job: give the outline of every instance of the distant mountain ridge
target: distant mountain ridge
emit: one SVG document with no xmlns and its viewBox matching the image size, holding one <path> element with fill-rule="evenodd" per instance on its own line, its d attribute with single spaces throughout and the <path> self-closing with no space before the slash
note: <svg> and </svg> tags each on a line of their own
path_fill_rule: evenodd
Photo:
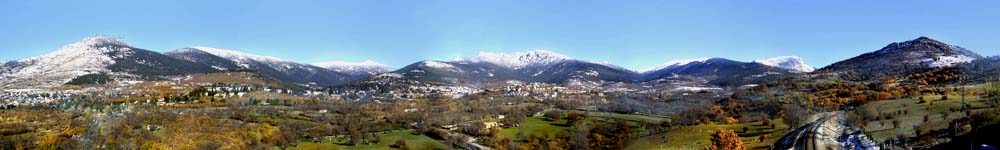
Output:
<svg viewBox="0 0 1000 150">
<path fill-rule="evenodd" d="M 708 60 L 712 58 L 698 58 L 696 59 L 680 59 L 667 61 L 667 62 L 655 67 L 640 70 L 637 72 L 644 74 L 648 74 L 655 71 L 658 71 L 666 69 L 674 68 L 686 65 L 690 63 L 703 62 Z"/>
<path fill-rule="evenodd" d="M 480 52 L 477 56 L 470 58 L 457 58 L 452 62 L 479 63 L 489 63 L 503 67 L 516 70 L 526 67 L 545 65 L 566 61 L 575 60 L 567 56 L 547 50 L 533 50 L 535 51 L 530 51 L 507 53 L 502 53 Z"/>
<path fill-rule="evenodd" d="M 505 53 L 496 53 L 482 52 L 473 58 L 457 58 L 450 61 L 423 61 L 415 63 L 394 71 L 408 78 L 424 81 L 432 82 L 457 84 L 490 82 L 494 81 L 515 80 L 531 82 L 559 83 L 582 82 L 599 82 L 603 81 L 614 82 L 633 82 L 637 74 L 633 71 L 610 65 L 573 59 L 565 55 L 545 50 L 536 50 L 523 52 Z"/>
<path fill-rule="evenodd" d="M 390 71 L 383 65 L 379 66 L 358 66 L 341 70 L 324 68 L 306 64 L 302 64 L 275 57 L 250 54 L 232 50 L 221 49 L 206 47 L 196 47 L 184 48 L 165 53 L 161 53 L 133 47 L 115 37 L 97 35 L 65 46 L 47 54 L 20 60 L 4 62 L 0 67 L 0 86 L 7 87 L 54 87 L 66 84 L 97 84 L 120 80 L 158 80 L 170 76 L 229 71 L 254 71 L 287 82 L 303 85 L 329 86 L 343 84 L 378 73 Z M 366 65 L 372 62 L 360 63 Z"/>
<path fill-rule="evenodd" d="M 330 70 L 353 75 L 358 76 L 368 76 L 392 71 L 392 69 L 387 66 L 371 60 L 365 60 L 367 61 L 359 62 L 333 61 L 321 62 L 311 63 L 311 65 L 322 67 Z"/>
<path fill-rule="evenodd" d="M 703 78 L 716 85 L 739 86 L 743 84 L 748 84 L 760 82 L 777 77 L 787 75 L 797 74 L 799 72 L 789 69 L 781 68 L 753 62 L 743 62 L 731 60 L 723 58 L 710 58 L 706 59 L 693 59 L 673 60 L 653 69 L 647 69 L 640 74 L 643 81 L 650 81 L 669 78 L 679 75 L 698 77 Z"/>
<path fill-rule="evenodd" d="M 326 86 L 344 84 L 363 77 L 334 71 L 311 65 L 297 63 L 274 57 L 251 54 L 241 52 L 233 50 L 205 47 L 192 47 L 180 49 L 166 53 L 167 55 L 182 59 L 207 65 L 222 70 L 249 70 L 257 72 L 288 82 L 303 84 L 311 84 L 321 86 Z"/>
<path fill-rule="evenodd" d="M 755 60 L 751 62 L 743 62 L 720 58 L 681 59 L 668 61 L 656 67 L 635 71 L 611 64 L 574 59 L 569 56 L 546 50 L 539 50 L 504 53 L 482 52 L 473 57 L 457 58 L 450 61 L 420 61 L 395 70 L 373 61 L 355 62 L 334 61 L 303 64 L 275 57 L 251 54 L 233 50 L 197 46 L 161 53 L 133 47 L 113 37 L 95 36 L 63 47 L 51 53 L 20 60 L 8 61 L 0 65 L 0 84 L 4 87 L 51 87 L 70 83 L 75 84 L 102 83 L 104 79 L 119 80 L 140 80 L 161 79 L 166 76 L 232 71 L 252 71 L 284 81 L 301 85 L 329 86 L 346 84 L 377 75 L 391 73 L 393 77 L 436 84 L 476 84 L 510 80 L 564 84 L 614 82 L 635 83 L 653 81 L 670 81 L 664 79 L 682 76 L 701 79 L 717 85 L 741 85 L 776 79 L 781 77 L 806 73 L 844 75 L 859 80 L 869 80 L 889 76 L 901 76 L 930 69 L 967 63 L 979 68 L 995 66 L 997 57 L 986 58 L 966 49 L 925 37 L 903 42 L 892 43 L 876 51 L 870 52 L 817 69 L 810 66 L 797 56 L 785 56 Z"/>
</svg>

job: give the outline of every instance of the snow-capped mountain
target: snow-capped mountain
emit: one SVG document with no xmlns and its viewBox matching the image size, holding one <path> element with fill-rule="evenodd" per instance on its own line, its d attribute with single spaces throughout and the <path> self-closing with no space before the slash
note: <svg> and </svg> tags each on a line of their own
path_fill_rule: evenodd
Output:
<svg viewBox="0 0 1000 150">
<path fill-rule="evenodd" d="M 54 87 L 70 82 L 78 77 L 86 75 L 97 75 L 106 77 L 123 78 L 154 77 L 168 75 L 176 75 L 189 73 L 208 72 L 218 71 L 207 66 L 197 64 L 187 61 L 177 59 L 154 52 L 133 47 L 116 38 L 105 36 L 97 36 L 84 39 L 78 42 L 67 45 L 53 52 L 39 56 L 5 63 L 0 71 L 0 77 L 4 86 L 11 86 Z"/>
<path fill-rule="evenodd" d="M 925 37 L 921 37 L 908 41 L 891 43 L 879 50 L 865 54 L 835 63 L 818 70 L 818 72 L 835 73 L 854 73 L 865 74 L 865 77 L 877 77 L 885 75 L 894 76 L 906 75 L 912 73 L 919 72 L 938 67 L 951 66 L 961 63 L 966 63 L 984 57 L 966 49 L 961 47 L 946 44 L 936 40 Z M 861 80 L 873 80 L 878 78 L 858 78 Z"/>
<path fill-rule="evenodd" d="M 367 61 L 359 62 L 333 61 L 312 63 L 311 65 L 322 67 L 330 70 L 349 74 L 357 76 L 368 75 L 373 75 L 393 71 L 387 66 L 371 60 L 365 60 Z"/>
<path fill-rule="evenodd" d="M 228 59 L 232 61 L 236 64 L 241 67 L 249 67 L 253 63 L 265 63 L 275 65 L 280 65 L 281 67 L 288 68 L 292 67 L 295 63 L 281 59 L 276 57 L 268 56 L 264 56 L 252 54 L 245 53 L 233 50 L 215 48 L 198 46 L 181 50 L 198 50 L 224 58 Z"/>
<path fill-rule="evenodd" d="M 637 74 L 630 70 L 604 63 L 598 63 L 573 59 L 565 55 L 543 50 L 507 53 L 498 53 L 482 52 L 477 56 L 469 58 L 457 58 L 450 61 L 423 61 L 411 64 L 394 72 L 410 78 L 426 81 L 446 83 L 477 83 L 497 81 L 514 80 L 533 82 L 562 83 L 583 81 L 588 82 L 610 81 L 617 82 L 628 82 L 633 81 L 637 78 Z"/>
<path fill-rule="evenodd" d="M 754 60 L 753 62 L 776 67 L 788 69 L 795 71 L 804 73 L 807 72 L 811 72 L 815 70 L 815 68 L 805 63 L 801 57 L 795 56 L 778 56 L 780 57 L 767 58 Z"/>
<path fill-rule="evenodd" d="M 129 45 L 109 37 L 98 36 L 98 37 L 87 38 L 80 41 L 63 47 L 53 52 L 43 55 L 22 60 L 6 63 L 4 72 L 0 73 L 3 77 L 4 85 L 10 84 L 16 82 L 27 82 L 39 84 L 45 86 L 56 86 L 61 85 L 78 76 L 97 73 L 111 73 L 106 67 L 114 63 L 113 56 L 104 53 L 117 53 L 126 54 L 131 53 L 131 49 L 125 48 Z"/>
<path fill-rule="evenodd" d="M 704 79 L 712 84 L 727 86 L 730 85 L 738 86 L 746 84 L 761 82 L 785 75 L 797 74 L 793 70 L 770 66 L 759 63 L 745 62 L 736 61 L 722 58 L 711 58 L 707 59 L 686 59 L 670 61 L 660 66 L 649 69 L 644 69 L 641 75 L 643 81 L 654 81 L 672 78 L 676 78 L 679 76 L 686 76 Z"/>
<path fill-rule="evenodd" d="M 513 69 L 519 69 L 530 66 L 535 66 L 551 64 L 566 61 L 573 60 L 573 59 L 565 55 L 545 50 L 533 50 L 535 51 L 530 51 L 507 53 L 480 52 L 476 57 L 470 58 L 456 58 L 453 62 L 487 63 L 491 63 L 496 65 Z"/>
<path fill-rule="evenodd" d="M 211 66 L 220 70 L 248 70 L 258 72 L 288 82 L 303 84 L 313 84 L 321 86 L 337 85 L 349 82 L 363 77 L 354 76 L 344 73 L 333 71 L 312 65 L 296 63 L 275 57 L 258 55 L 240 52 L 240 51 L 198 46 L 200 47 L 183 48 L 166 53 L 167 55 Z"/>
</svg>

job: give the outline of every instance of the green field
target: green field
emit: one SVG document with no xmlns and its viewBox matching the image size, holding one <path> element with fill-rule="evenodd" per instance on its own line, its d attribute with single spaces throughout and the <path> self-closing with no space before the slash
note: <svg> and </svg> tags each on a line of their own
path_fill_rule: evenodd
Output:
<svg viewBox="0 0 1000 150">
<path fill-rule="evenodd" d="M 871 102 L 861 106 L 858 111 L 874 111 L 887 114 L 891 113 L 906 112 L 898 115 L 894 115 L 893 119 L 886 119 L 866 122 L 865 128 L 872 139 L 876 141 L 882 141 L 902 135 L 909 137 L 917 136 L 914 130 L 915 126 L 923 125 L 927 129 L 943 129 L 948 127 L 948 123 L 954 120 L 965 116 L 964 112 L 952 110 L 960 110 L 962 101 L 961 96 L 951 95 L 948 100 L 941 100 L 942 96 L 938 95 L 932 96 L 924 96 L 925 103 L 918 103 L 919 99 L 913 98 L 909 98 Z M 992 103 L 977 96 L 965 96 L 966 100 L 974 111 L 979 111 L 984 109 L 993 107 Z M 892 124 L 892 120 L 899 120 L 898 128 L 894 128 Z M 925 114 L 928 118 L 928 122 L 924 122 Z"/>
<path fill-rule="evenodd" d="M 760 122 L 747 123 L 727 125 L 725 124 L 707 124 L 681 127 L 673 129 L 668 132 L 640 138 L 632 141 L 626 149 L 635 150 L 673 149 L 703 149 L 710 144 L 711 134 L 720 128 L 734 130 L 741 138 L 743 142 L 748 149 L 765 149 L 783 135 L 785 131 L 789 128 L 781 119 L 772 120 L 776 124 L 776 128 L 771 130 L 769 126 L 760 126 Z M 765 135 L 766 139 L 764 142 L 759 142 L 758 136 Z M 749 132 L 742 132 L 744 126 L 749 128 Z M 663 142 L 663 136 L 667 139 L 665 143 Z"/>
<path fill-rule="evenodd" d="M 395 149 L 388 146 L 394 144 L 397 140 L 401 139 L 405 140 L 408 147 L 412 149 L 442 149 L 446 147 L 442 142 L 431 138 L 421 134 L 414 134 L 414 130 L 399 130 L 386 133 L 379 133 L 378 135 L 381 140 L 377 144 L 350 146 L 337 144 L 344 140 L 324 141 L 320 143 L 306 142 L 299 142 L 296 147 L 290 149 L 315 150 L 328 150 L 332 149 L 337 150 L 384 150 Z"/>
<path fill-rule="evenodd" d="M 573 127 L 566 124 L 566 119 L 559 119 L 552 121 L 548 120 L 541 116 L 534 116 L 525 119 L 518 127 L 506 128 L 501 129 L 500 132 L 502 138 L 519 139 L 518 132 L 523 132 L 523 136 L 537 135 L 540 136 L 544 135 L 549 138 L 554 138 L 561 133 L 569 134 Z M 638 122 L 656 123 L 669 122 L 669 118 L 663 118 L 659 117 L 628 114 L 622 114 L 602 112 L 585 112 L 587 117 L 585 119 L 578 121 L 577 125 L 589 125 L 614 123 L 614 119 L 619 119 L 626 120 L 629 125 L 633 127 L 631 132 L 644 132 L 647 130 L 638 124 Z"/>
<path fill-rule="evenodd" d="M 743 139 L 748 148 L 753 148 L 760 149 L 770 145 L 778 138 L 789 128 L 780 119 L 771 121 L 777 123 L 776 129 L 769 129 L 769 127 L 759 126 L 761 122 L 727 125 L 716 124 L 710 125 L 700 125 L 684 127 L 674 129 L 667 133 L 656 134 L 652 136 L 643 137 L 635 140 L 630 143 L 627 149 L 640 149 L 644 150 L 649 149 L 702 149 L 708 145 L 710 134 L 719 128 L 724 128 L 739 131 L 744 127 L 748 127 L 750 132 L 737 132 Z M 549 121 L 540 116 L 535 116 L 526 119 L 519 127 L 501 129 L 501 136 L 516 140 L 517 132 L 523 131 L 525 136 L 533 134 L 544 134 L 550 137 L 561 132 L 569 132 L 570 128 L 564 126 L 566 120 L 562 119 L 553 121 Z M 669 122 L 671 119 L 658 117 L 629 114 L 621 114 L 601 112 L 587 112 L 588 119 L 582 120 L 583 124 L 606 123 L 611 119 L 621 119 L 628 120 L 630 125 L 635 126 L 636 122 L 643 122 L 654 123 Z M 764 142 L 758 142 L 758 135 L 764 135 L 769 138 Z M 670 140 L 666 143 L 659 143 L 662 136 L 667 136 Z M 640 128 L 634 128 L 637 133 L 646 129 Z"/>
<path fill-rule="evenodd" d="M 517 136 L 518 132 L 523 132 L 523 136 L 527 137 L 528 136 L 534 134 L 539 136 L 544 135 L 547 137 L 554 137 L 559 133 L 568 133 L 569 127 L 562 126 L 565 124 L 565 120 L 562 119 L 554 121 L 549 121 L 540 116 L 534 116 L 525 119 L 518 127 L 508 128 L 504 128 L 500 130 L 501 137 L 505 138 L 516 139 L 520 139 Z"/>
<path fill-rule="evenodd" d="M 604 112 L 586 112 L 587 116 L 595 117 L 610 118 L 616 118 L 623 119 L 631 121 L 645 122 L 657 124 L 666 122 L 670 122 L 670 118 L 666 118 L 651 116 L 640 115 L 630 114 L 623 114 Z"/>
</svg>

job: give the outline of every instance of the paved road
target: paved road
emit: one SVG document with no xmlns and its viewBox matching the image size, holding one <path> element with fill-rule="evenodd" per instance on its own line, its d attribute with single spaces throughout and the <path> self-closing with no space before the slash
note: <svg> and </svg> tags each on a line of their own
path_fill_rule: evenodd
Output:
<svg viewBox="0 0 1000 150">
<path fill-rule="evenodd" d="M 479 139 L 470 137 L 469 139 L 465 141 L 465 145 L 466 145 L 465 149 L 468 150 L 494 150 L 491 148 L 477 143 L 475 142 Z"/>
</svg>

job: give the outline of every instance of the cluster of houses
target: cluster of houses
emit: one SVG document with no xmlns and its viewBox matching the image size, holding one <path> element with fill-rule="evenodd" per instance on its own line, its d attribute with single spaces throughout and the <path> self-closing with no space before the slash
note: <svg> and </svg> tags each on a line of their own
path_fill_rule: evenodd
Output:
<svg viewBox="0 0 1000 150">
<path fill-rule="evenodd" d="M 486 90 L 487 91 L 500 94 L 500 96 L 509 97 L 530 97 L 541 100 L 547 98 L 557 98 L 561 95 L 565 95 L 580 94 L 587 93 L 595 90 L 590 90 L 578 88 L 570 88 L 562 86 L 556 84 L 536 83 L 515 83 L 503 86 L 497 87 L 493 87 Z"/>
<path fill-rule="evenodd" d="M 247 84 L 223 84 L 203 82 L 197 83 L 185 83 L 177 81 L 162 81 L 160 82 L 146 82 L 146 84 L 134 83 L 136 84 L 125 84 L 114 86 L 103 86 L 89 87 L 78 89 L 59 89 L 55 88 L 41 89 L 5 89 L 0 92 L 0 108 L 10 108 L 18 106 L 23 106 L 43 104 L 47 104 L 63 100 L 71 100 L 75 98 L 84 97 L 92 99 L 117 98 L 129 98 L 132 96 L 160 92 L 161 89 L 151 88 L 144 88 L 150 86 L 158 86 L 181 93 L 186 93 L 193 87 L 203 87 L 214 96 L 222 99 L 242 97 L 253 91 L 260 91 L 306 97 L 330 97 L 325 92 L 308 90 L 294 90 Z M 168 101 L 163 98 L 157 99 L 148 99 L 144 101 L 133 101 L 133 103 L 146 103 L 160 105 L 171 105 L 185 102 L 176 102 Z M 200 96 L 209 96 L 207 92 Z"/>
<path fill-rule="evenodd" d="M 338 99 L 359 101 L 370 100 L 405 100 L 436 95 L 443 95 L 450 96 L 453 98 L 460 98 L 460 97 L 477 93 L 482 92 L 483 90 L 476 88 L 461 86 L 422 85 L 424 86 L 408 86 L 402 89 L 385 90 L 374 88 L 365 89 L 361 88 L 346 89 L 339 89 L 331 91 L 331 96 Z"/>
<path fill-rule="evenodd" d="M 3 91 L 0 95 L 0 103 L 4 108 L 8 107 L 12 107 L 22 105 L 30 105 L 42 103 L 47 103 L 70 96 L 72 94 L 71 91 L 48 91 L 37 89 L 8 89 Z"/>
<path fill-rule="evenodd" d="M 35 105 L 40 104 L 45 104 L 61 100 L 68 99 L 84 95 L 95 97 L 104 97 L 116 95 L 123 95 L 128 93 L 120 89 L 113 89 L 107 90 L 99 88 L 86 88 L 78 90 L 73 89 L 69 90 L 39 89 L 4 89 L 0 95 L 0 108 L 9 108 L 19 106 Z"/>
</svg>

